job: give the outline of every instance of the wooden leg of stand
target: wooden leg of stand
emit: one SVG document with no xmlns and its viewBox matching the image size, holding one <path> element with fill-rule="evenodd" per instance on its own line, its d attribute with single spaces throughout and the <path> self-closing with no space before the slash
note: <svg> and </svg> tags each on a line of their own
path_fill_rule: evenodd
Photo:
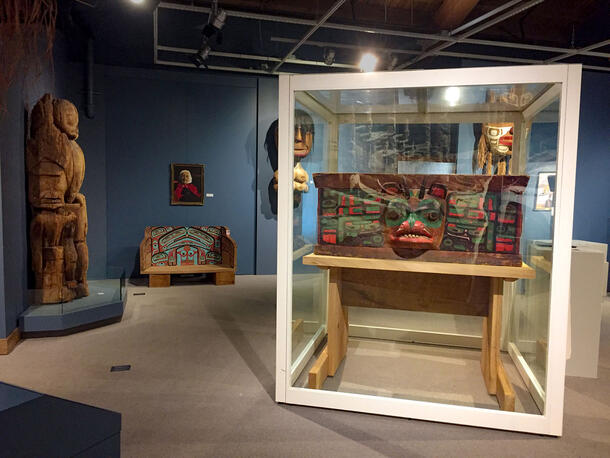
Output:
<svg viewBox="0 0 610 458">
<path fill-rule="evenodd" d="M 235 274 L 232 272 L 216 272 L 218 273 L 214 273 L 214 281 L 215 285 L 227 285 L 234 284 L 235 282 Z"/>
<path fill-rule="evenodd" d="M 323 350 L 315 363 L 312 367 L 309 372 L 308 379 L 308 388 L 315 389 L 321 389 L 328 375 L 328 346 L 325 346 Z"/>
<path fill-rule="evenodd" d="M 169 287 L 171 283 L 171 275 L 169 274 L 150 274 L 149 277 L 149 287 Z"/>
<path fill-rule="evenodd" d="M 514 411 L 515 407 L 515 393 L 509 380 L 508 379 L 502 363 L 498 356 L 497 365 L 497 380 L 496 395 L 500 408 L 505 411 Z"/>
<path fill-rule="evenodd" d="M 348 318 L 347 307 L 342 306 L 341 297 L 341 268 L 330 268 L 329 271 L 327 328 L 328 334 L 328 375 L 333 376 L 347 352 L 348 334 Z"/>
<path fill-rule="evenodd" d="M 483 338 L 481 360 L 481 367 L 487 390 L 489 394 L 496 394 L 497 380 L 498 371 L 497 366 L 497 362 L 499 358 L 499 353 L 501 326 L 501 312 L 503 289 L 503 279 L 499 278 L 490 278 L 490 299 L 488 316 L 483 319 Z"/>
</svg>

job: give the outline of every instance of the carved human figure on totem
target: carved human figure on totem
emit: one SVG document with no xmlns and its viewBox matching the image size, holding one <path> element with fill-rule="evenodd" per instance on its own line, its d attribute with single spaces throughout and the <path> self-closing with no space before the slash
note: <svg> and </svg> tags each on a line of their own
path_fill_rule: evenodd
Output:
<svg viewBox="0 0 610 458">
<path fill-rule="evenodd" d="M 309 191 L 308 180 L 309 182 L 309 173 L 302 167 L 301 160 L 308 156 L 313 145 L 314 133 L 314 125 L 313 120 L 309 114 L 302 110 L 298 109 L 295 111 L 294 150 L 294 160 L 295 164 L 293 172 L 294 206 L 297 207 L 301 201 L 301 193 Z M 270 127 L 267 135 L 266 144 L 268 151 L 270 161 L 274 171 L 274 175 L 269 187 L 270 197 L 275 203 L 277 196 L 271 196 L 271 187 L 277 194 L 278 186 L 278 121 L 276 120 Z"/>
<path fill-rule="evenodd" d="M 479 139 L 476 164 L 479 168 L 484 169 L 484 173 L 488 175 L 492 175 L 495 167 L 497 170 L 497 175 L 511 175 L 512 171 L 513 131 L 514 127 L 514 123 L 483 123 L 481 136 Z"/>
<path fill-rule="evenodd" d="M 28 177 L 28 197 L 32 210 L 32 220 L 30 224 L 30 240 L 32 256 L 32 268 L 35 274 L 36 302 L 46 304 L 68 301 L 89 294 L 87 281 L 88 253 L 86 238 L 88 228 L 85 196 L 79 192 L 84 179 L 85 163 L 83 151 L 75 141 L 78 137 L 78 113 L 76 107 L 67 100 L 53 98 L 50 94 L 45 94 L 33 108 L 30 119 L 30 138 L 27 145 L 26 162 Z"/>
</svg>

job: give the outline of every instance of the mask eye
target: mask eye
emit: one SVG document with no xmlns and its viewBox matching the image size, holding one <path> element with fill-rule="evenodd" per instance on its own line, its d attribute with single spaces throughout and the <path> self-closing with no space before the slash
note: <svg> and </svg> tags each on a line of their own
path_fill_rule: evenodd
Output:
<svg viewBox="0 0 610 458">
<path fill-rule="evenodd" d="M 440 218 L 440 213 L 435 211 L 431 212 L 428 212 L 425 216 L 429 221 L 434 222 L 438 221 Z"/>
<path fill-rule="evenodd" d="M 399 217 L 399 213 L 394 209 L 390 209 L 389 211 L 388 209 L 387 215 L 386 213 L 387 218 L 394 220 L 398 219 Z"/>
<path fill-rule="evenodd" d="M 495 136 L 499 135 L 499 133 L 498 129 L 494 128 L 490 128 L 488 131 L 488 134 L 491 136 Z"/>
</svg>

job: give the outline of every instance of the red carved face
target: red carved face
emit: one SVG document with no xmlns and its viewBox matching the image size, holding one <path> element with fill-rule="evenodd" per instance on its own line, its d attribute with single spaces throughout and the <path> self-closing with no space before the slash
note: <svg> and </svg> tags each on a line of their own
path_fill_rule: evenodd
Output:
<svg viewBox="0 0 610 458">
<path fill-rule="evenodd" d="M 386 243 L 394 248 L 415 249 L 439 249 L 444 233 L 446 209 L 446 188 L 434 184 L 428 191 L 416 190 L 409 190 L 407 195 L 398 195 L 389 199 L 384 215 Z"/>
</svg>

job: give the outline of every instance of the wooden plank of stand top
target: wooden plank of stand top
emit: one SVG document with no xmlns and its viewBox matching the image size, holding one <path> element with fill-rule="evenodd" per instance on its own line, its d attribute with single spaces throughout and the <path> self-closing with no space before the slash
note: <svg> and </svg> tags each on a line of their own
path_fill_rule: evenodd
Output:
<svg viewBox="0 0 610 458">
<path fill-rule="evenodd" d="M 152 266 L 140 272 L 143 274 L 183 274 L 204 273 L 227 272 L 234 272 L 236 268 L 224 265 L 205 264 L 207 265 L 189 265 L 167 266 Z"/>
<path fill-rule="evenodd" d="M 552 273 L 552 262 L 542 256 L 532 256 L 531 259 L 531 264 L 539 268 L 548 273 Z"/>
<path fill-rule="evenodd" d="M 515 411 L 515 393 L 510 382 L 509 381 L 502 363 L 498 356 L 497 363 L 497 380 L 496 395 L 500 408 L 505 411 Z"/>
<path fill-rule="evenodd" d="M 308 388 L 315 389 L 321 389 L 324 382 L 328 376 L 328 346 L 326 345 L 318 358 L 312 367 L 309 372 L 308 379 Z"/>
<path fill-rule="evenodd" d="M 535 270 L 523 262 L 520 267 L 504 266 L 473 264 L 429 262 L 409 260 L 400 260 L 365 258 L 309 254 L 303 257 L 303 264 L 321 267 L 332 267 L 412 272 L 458 275 L 469 275 L 502 278 L 535 278 Z"/>
</svg>

